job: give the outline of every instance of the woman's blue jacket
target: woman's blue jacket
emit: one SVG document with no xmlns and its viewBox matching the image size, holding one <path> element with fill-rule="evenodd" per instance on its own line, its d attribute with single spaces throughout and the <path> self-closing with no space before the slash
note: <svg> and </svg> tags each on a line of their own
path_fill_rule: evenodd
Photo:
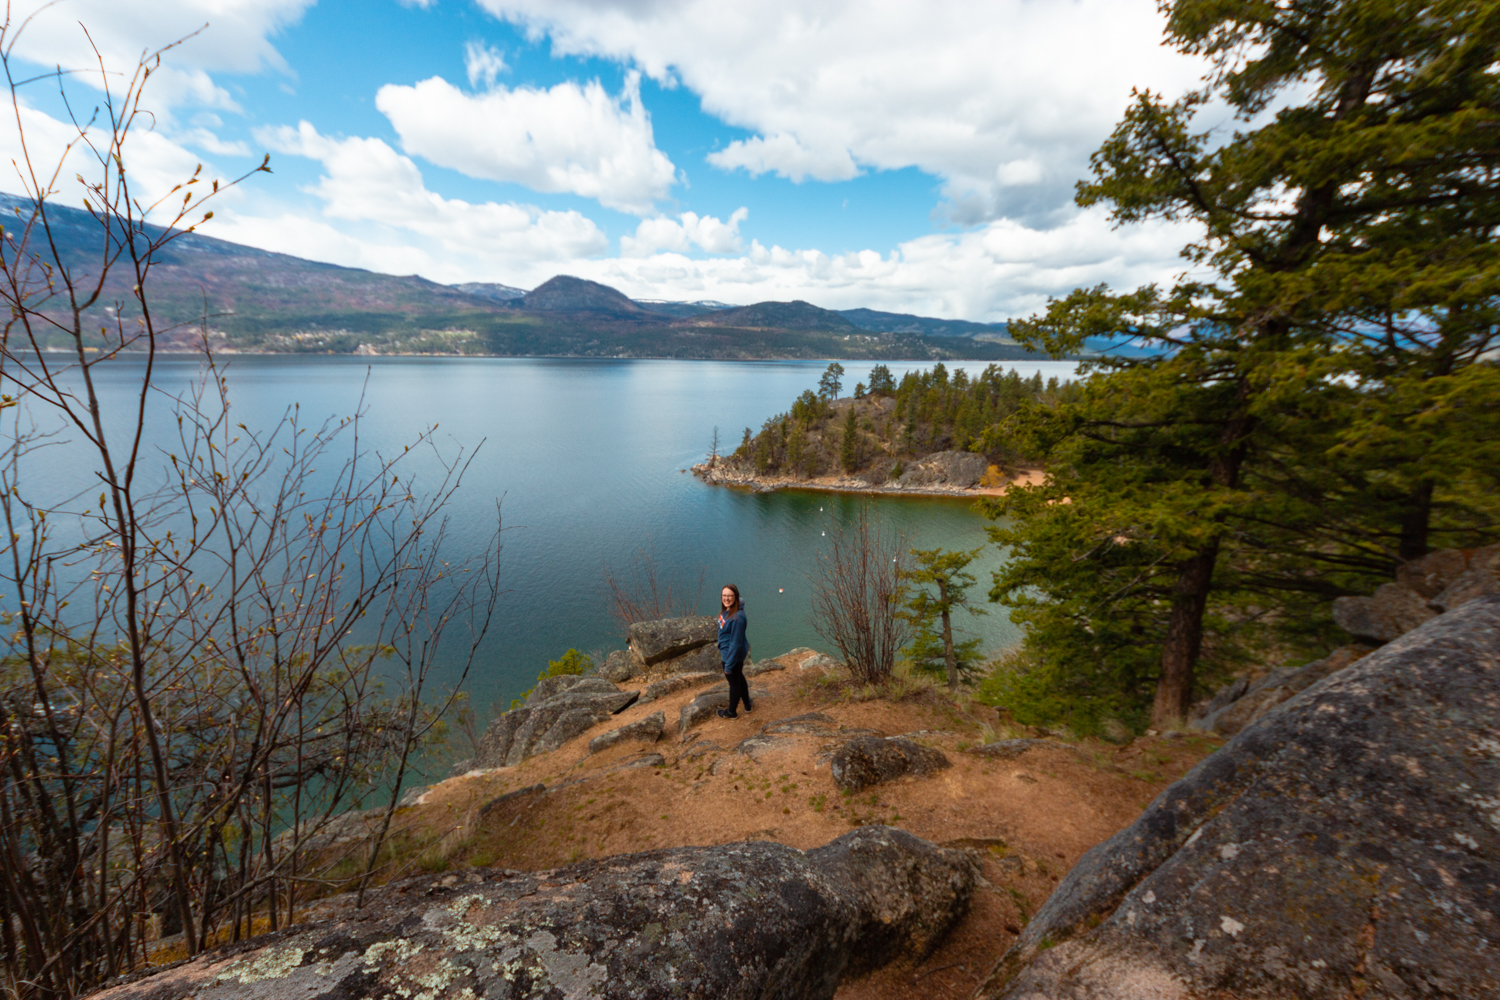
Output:
<svg viewBox="0 0 1500 1000">
<path fill-rule="evenodd" d="M 723 668 L 726 673 L 735 668 L 742 665 L 749 651 L 749 645 L 746 635 L 747 621 L 743 606 L 727 618 L 721 613 L 718 619 L 718 636 L 717 640 Z"/>
</svg>

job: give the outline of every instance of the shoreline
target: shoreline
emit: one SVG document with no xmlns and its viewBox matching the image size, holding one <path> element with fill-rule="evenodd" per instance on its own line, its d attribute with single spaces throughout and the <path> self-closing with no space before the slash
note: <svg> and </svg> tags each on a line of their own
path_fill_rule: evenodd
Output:
<svg viewBox="0 0 1500 1000">
<path fill-rule="evenodd" d="M 799 490 L 813 492 L 891 496 L 979 499 L 1003 496 L 1012 484 L 1033 485 L 1045 479 L 1046 471 L 1038 469 L 1024 470 L 1001 486 L 989 487 L 975 486 L 969 487 L 935 484 L 916 486 L 875 485 L 853 476 L 824 476 L 803 479 L 791 476 L 762 476 L 749 472 L 712 467 L 707 462 L 690 467 L 691 474 L 708 485 L 745 489 L 757 493 L 769 493 L 784 490 Z"/>
</svg>

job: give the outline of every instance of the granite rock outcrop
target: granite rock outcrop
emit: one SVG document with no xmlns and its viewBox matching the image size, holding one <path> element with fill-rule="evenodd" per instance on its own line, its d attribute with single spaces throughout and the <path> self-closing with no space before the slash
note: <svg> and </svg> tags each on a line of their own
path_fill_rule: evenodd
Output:
<svg viewBox="0 0 1500 1000">
<path fill-rule="evenodd" d="M 1321 680 L 1242 729 L 1232 740 L 1159 795 L 1133 825 L 1086 853 L 1031 921 L 979 996 L 1007 1000 L 1107 1000 L 1294 997 L 1307 999 L 1500 996 L 1500 596 L 1466 602 Z"/>
<path fill-rule="evenodd" d="M 515 765 L 536 754 L 553 750 L 634 703 L 640 695 L 640 691 L 621 691 L 613 682 L 598 676 L 565 675 L 542 679 L 529 696 L 525 705 L 499 715 L 491 722 L 476 744 L 474 757 L 454 765 L 453 773 Z"/>
<path fill-rule="evenodd" d="M 643 1000 L 762 998 L 769 1000 L 828 1000 L 843 978 L 866 973 L 899 957 L 920 957 L 930 952 L 965 911 L 978 875 L 967 853 L 939 848 L 898 829 L 865 826 L 807 853 L 769 841 L 661 850 L 588 862 L 548 872 L 478 870 L 442 877 L 420 876 L 376 890 L 360 910 L 347 899 L 322 904 L 318 920 L 212 952 L 161 972 L 103 990 L 98 1000 L 245 1000 L 302 996 L 341 1000 L 392 995 L 433 1000 L 589 997 Z"/>
</svg>

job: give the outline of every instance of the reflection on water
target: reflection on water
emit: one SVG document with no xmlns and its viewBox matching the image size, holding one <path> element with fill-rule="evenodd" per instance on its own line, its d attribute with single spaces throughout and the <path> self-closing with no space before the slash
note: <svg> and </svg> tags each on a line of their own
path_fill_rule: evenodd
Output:
<svg viewBox="0 0 1500 1000">
<path fill-rule="evenodd" d="M 601 361 L 576 359 L 310 358 L 240 356 L 227 367 L 235 422 L 265 428 L 296 402 L 306 417 L 351 413 L 364 397 L 368 409 L 361 444 L 390 454 L 434 422 L 449 448 L 482 446 L 451 511 L 451 537 L 457 550 L 482 544 L 493 527 L 494 500 L 504 497 L 503 581 L 507 591 L 469 687 L 477 709 L 530 688 L 539 670 L 569 647 L 602 652 L 622 644 L 607 611 L 604 566 L 624 570 L 639 550 L 651 549 L 660 570 L 681 587 L 703 578 L 701 609 L 708 614 L 721 584 L 735 581 L 745 596 L 755 656 L 769 656 L 799 645 L 823 646 L 807 618 L 807 574 L 832 527 L 849 523 L 861 504 L 871 503 L 879 521 L 917 547 L 974 548 L 985 544 L 984 523 L 965 501 L 933 498 L 876 499 L 793 491 L 766 494 L 704 485 L 683 471 L 706 455 L 716 425 L 727 449 L 818 381 L 824 362 Z M 37 455 L 27 472 L 61 493 L 88 484 L 91 475 L 61 448 Z M 996 649 L 1016 640 L 1015 629 L 999 609 L 985 617 L 959 622 Z M 107 409 L 127 403 L 138 369 L 123 366 L 100 379 Z M 159 368 L 159 383 L 169 391 L 185 391 L 198 373 L 196 361 L 170 360 Z M 1018 364 L 1023 375 L 1069 376 L 1071 362 Z M 984 592 L 999 555 L 989 546 L 972 567 Z M 870 363 L 844 362 L 846 385 L 867 379 Z M 174 428 L 164 419 L 152 427 L 164 449 Z M 435 461 L 418 456 L 417 472 L 435 476 Z M 984 364 L 956 365 L 978 373 Z M 915 365 L 893 364 L 896 375 Z"/>
</svg>

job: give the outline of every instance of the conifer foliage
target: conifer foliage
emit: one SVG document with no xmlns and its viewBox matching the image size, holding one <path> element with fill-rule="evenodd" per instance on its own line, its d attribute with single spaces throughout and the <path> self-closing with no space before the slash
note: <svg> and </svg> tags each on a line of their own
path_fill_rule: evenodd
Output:
<svg viewBox="0 0 1500 1000">
<path fill-rule="evenodd" d="M 1088 336 L 1117 336 L 1156 349 L 1146 357 L 1098 361 L 1075 400 L 1027 412 L 1024 434 L 1052 472 L 1046 485 L 1014 491 L 991 509 L 1006 521 L 992 533 L 1016 555 L 991 592 L 1029 626 L 1023 672 L 1007 680 L 1011 693 L 1075 693 L 1095 709 L 1129 713 L 1150 694 L 1152 720 L 1160 725 L 1183 716 L 1202 685 L 1200 658 L 1228 666 L 1262 625 L 1287 642 L 1291 623 L 1322 620 L 1331 597 L 1367 589 L 1434 545 L 1470 545 L 1495 536 L 1499 379 L 1495 365 L 1500 213 L 1500 78 L 1492 71 L 1500 34 L 1500 4 L 1409 0 L 1302 0 L 1273 4 L 1180 0 L 1169 7 L 1168 43 L 1210 61 L 1204 87 L 1174 102 L 1142 90 L 1092 162 L 1093 178 L 1078 185 L 1081 206 L 1106 205 L 1121 225 L 1157 218 L 1189 222 L 1202 234 L 1182 252 L 1194 268 L 1175 284 L 1118 294 L 1103 288 L 1079 290 L 1010 330 L 1021 342 L 1055 352 L 1076 350 Z M 1232 108 L 1240 130 L 1229 133 L 1212 106 Z"/>
<path fill-rule="evenodd" d="M 962 369 L 951 372 L 940 362 L 928 370 L 906 372 L 898 384 L 886 365 L 874 366 L 865 396 L 834 401 L 810 389 L 803 392 L 788 412 L 769 418 L 757 435 L 749 433 L 725 463 L 731 467 L 752 468 L 758 473 L 811 477 L 843 471 L 877 484 L 899 475 L 903 464 L 928 453 L 949 450 L 967 450 L 985 454 L 993 465 L 1012 467 L 1028 463 L 1029 455 L 1001 426 L 1027 403 L 1049 408 L 1078 394 L 1074 384 L 1042 379 L 1040 373 L 1028 379 L 993 364 L 973 379 Z"/>
<path fill-rule="evenodd" d="M 913 663 L 925 669 L 936 667 L 944 673 L 950 689 L 957 690 L 961 676 L 977 672 L 980 654 L 978 638 L 956 639 L 952 619 L 954 610 L 964 609 L 975 615 L 987 614 L 986 608 L 973 607 L 967 592 L 977 579 L 965 569 L 983 549 L 977 549 L 957 551 L 939 549 L 910 551 L 912 563 L 903 576 L 909 588 L 905 613 L 914 626 L 914 638 L 907 655 Z"/>
</svg>

